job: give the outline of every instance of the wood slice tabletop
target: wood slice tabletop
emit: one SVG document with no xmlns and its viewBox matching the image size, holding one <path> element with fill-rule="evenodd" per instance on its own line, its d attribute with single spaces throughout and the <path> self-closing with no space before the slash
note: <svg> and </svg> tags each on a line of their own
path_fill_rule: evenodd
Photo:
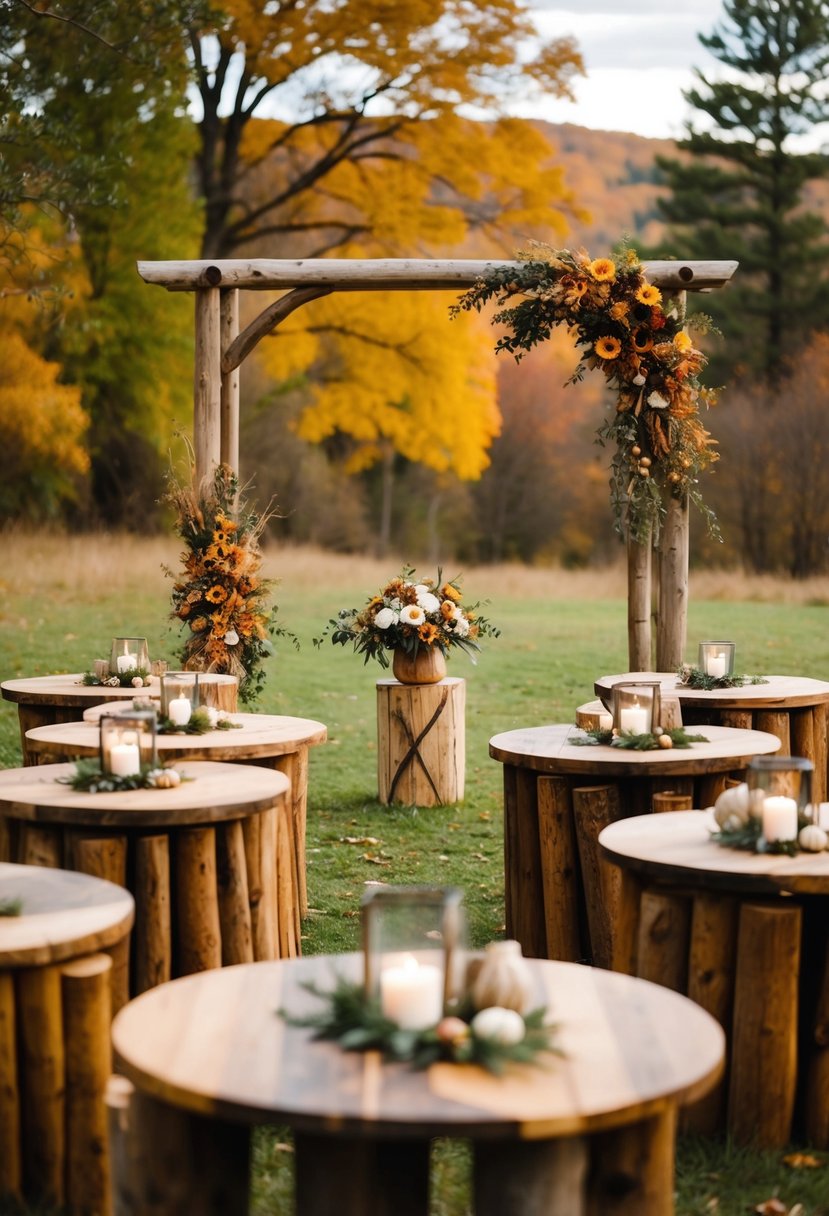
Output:
<svg viewBox="0 0 829 1216">
<path fill-rule="evenodd" d="M 678 697 L 682 703 L 691 706 L 711 706 L 721 709 L 750 709 L 755 708 L 779 709 L 796 708 L 829 702 L 829 682 L 806 677 L 761 674 L 766 682 L 762 684 L 747 684 L 741 687 L 709 690 L 692 689 L 681 685 L 675 672 L 631 672 L 614 675 L 602 675 L 594 682 L 594 690 L 598 697 L 607 704 L 612 696 L 612 688 L 615 683 L 633 681 L 660 681 L 663 695 L 668 694 Z"/>
<path fill-rule="evenodd" d="M 288 778 L 275 769 L 202 760 L 176 765 L 183 781 L 178 787 L 165 789 L 152 788 L 105 793 L 91 793 L 74 790 L 60 781 L 74 771 L 74 765 L 69 763 L 4 770 L 0 782 L 0 813 L 28 821 L 109 827 L 183 826 L 215 823 L 244 817 L 272 807 L 286 798 L 291 785 Z"/>
<path fill-rule="evenodd" d="M 605 856 L 616 864 L 655 879 L 677 884 L 758 894 L 787 892 L 796 894 L 829 895 L 829 852 L 800 853 L 793 857 L 771 854 L 758 854 L 719 846 L 710 839 L 717 826 L 710 811 L 691 810 L 661 815 L 645 815 L 620 820 L 605 828 L 599 836 L 599 844 Z"/>
<path fill-rule="evenodd" d="M 83 707 L 102 702 L 133 698 L 137 695 L 157 698 L 160 694 L 160 683 L 158 677 L 151 677 L 151 684 L 143 689 L 112 687 L 82 684 L 83 673 L 72 673 L 5 680 L 0 685 L 3 699 L 20 704 L 41 705 L 45 704 L 62 707 Z M 211 674 L 206 679 L 221 683 L 236 683 L 235 676 Z"/>
<path fill-rule="evenodd" d="M 82 873 L 35 866 L 0 863 L 0 901 L 21 900 L 21 915 L 0 917 L 0 968 L 42 965 L 95 952 L 119 942 L 133 925 L 134 903 L 132 896 L 120 886 Z"/>
<path fill-rule="evenodd" d="M 301 986 L 311 980 L 328 990 L 339 973 L 357 981 L 362 975 L 362 957 L 354 954 L 238 966 L 183 978 L 141 995 L 120 1012 L 113 1025 L 113 1042 L 121 1070 L 145 1092 L 192 1111 L 248 1122 L 286 1121 L 304 1131 L 406 1136 L 441 1135 L 536 1139 L 620 1126 L 664 1109 L 667 1102 L 692 1102 L 712 1085 L 721 1072 L 725 1039 L 719 1025 L 700 1008 L 670 990 L 622 975 L 572 964 L 531 960 L 540 1005 L 547 1004 L 564 1058 L 550 1055 L 538 1066 L 511 1066 L 497 1078 L 477 1066 L 441 1063 L 419 1072 L 403 1064 L 384 1064 L 378 1053 L 343 1052 L 337 1045 L 313 1040 L 311 1030 L 289 1026 L 276 1012 L 283 1008 L 294 1016 L 320 1010 L 320 1002 Z"/>
<path fill-rule="evenodd" d="M 600 779 L 612 777 L 704 774 L 743 768 L 753 756 L 779 751 L 780 741 L 776 736 L 764 732 L 708 725 L 690 729 L 690 733 L 703 734 L 708 742 L 693 743 L 690 747 L 666 750 L 634 751 L 603 745 L 580 746 L 572 741 L 585 735 L 573 725 L 559 724 L 515 730 L 494 736 L 489 743 L 490 756 L 504 763 L 554 774 L 588 774 Z"/>
<path fill-rule="evenodd" d="M 238 728 L 226 730 L 213 730 L 201 735 L 156 735 L 157 749 L 164 761 L 179 759 L 246 760 L 292 753 L 302 746 L 311 746 L 324 742 L 327 734 L 326 725 L 313 720 L 288 716 L 247 713 L 232 713 L 229 718 Z M 34 728 L 25 734 L 31 751 L 40 756 L 64 757 L 68 755 L 86 757 L 97 755 L 99 750 L 99 723 L 83 721 Z"/>
</svg>

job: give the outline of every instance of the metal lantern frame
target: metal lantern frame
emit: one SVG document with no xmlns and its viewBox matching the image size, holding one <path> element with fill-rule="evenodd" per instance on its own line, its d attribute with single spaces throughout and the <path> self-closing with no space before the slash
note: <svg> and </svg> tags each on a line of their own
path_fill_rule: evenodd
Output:
<svg viewBox="0 0 829 1216">
<path fill-rule="evenodd" d="M 612 690 L 611 708 L 614 732 L 620 734 L 630 728 L 624 725 L 623 718 L 626 711 L 645 709 L 647 717 L 644 729 L 632 732 L 636 734 L 653 733 L 661 724 L 661 684 L 657 681 L 625 681 L 614 683 Z"/>
<path fill-rule="evenodd" d="M 146 637 L 119 637 L 112 638 L 109 666 L 110 675 L 125 675 L 132 671 L 137 672 L 141 670 L 150 672 L 150 660 Z M 135 664 L 126 664 L 118 661 L 133 656 L 135 657 Z"/>
<path fill-rule="evenodd" d="M 714 678 L 722 678 L 731 677 L 734 673 L 736 646 L 736 642 L 725 640 L 706 640 L 699 643 L 698 652 L 698 666 L 705 675 Z"/>
<path fill-rule="evenodd" d="M 136 776 L 157 764 L 156 741 L 156 712 L 152 709 L 134 709 L 130 711 L 101 715 L 99 728 L 100 736 L 99 749 L 101 772 L 115 776 Z M 127 771 L 114 761 L 113 749 L 117 747 L 135 747 L 137 752 L 138 770 L 132 766 L 131 757 L 121 753 L 121 759 L 129 763 Z"/>
<path fill-rule="evenodd" d="M 170 718 L 170 701 L 175 700 L 183 696 L 190 702 L 190 715 L 200 707 L 201 701 L 199 672 L 189 671 L 166 671 L 160 675 L 160 713 L 163 718 Z"/>
<path fill-rule="evenodd" d="M 443 971 L 443 1006 L 453 997 L 462 960 L 463 936 L 462 890 L 453 887 L 419 886 L 390 886 L 371 889 L 361 899 L 362 940 L 364 960 L 364 989 L 367 1000 L 379 999 L 381 975 L 384 957 L 407 955 L 420 956 L 439 956 Z"/>
</svg>

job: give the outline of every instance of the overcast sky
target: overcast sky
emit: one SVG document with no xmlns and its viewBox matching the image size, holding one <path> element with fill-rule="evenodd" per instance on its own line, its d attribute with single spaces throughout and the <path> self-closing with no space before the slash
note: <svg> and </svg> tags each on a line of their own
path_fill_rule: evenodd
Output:
<svg viewBox="0 0 829 1216">
<path fill-rule="evenodd" d="M 708 71 L 717 64 L 698 41 L 697 32 L 710 33 L 723 12 L 720 0 L 526 0 L 544 37 L 574 36 L 582 54 L 587 75 L 574 81 L 575 102 L 548 101 L 520 111 L 553 122 L 567 122 L 598 129 L 628 131 L 651 137 L 678 137 L 689 110 L 681 94 L 692 82 L 692 68 Z"/>
</svg>

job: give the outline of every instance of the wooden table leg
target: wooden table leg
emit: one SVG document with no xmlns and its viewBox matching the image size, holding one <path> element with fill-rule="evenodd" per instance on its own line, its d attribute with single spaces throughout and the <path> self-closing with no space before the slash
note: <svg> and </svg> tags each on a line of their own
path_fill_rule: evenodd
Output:
<svg viewBox="0 0 829 1216">
<path fill-rule="evenodd" d="M 777 1148 L 789 1142 L 796 1087 L 799 972 L 802 914 L 799 906 L 779 900 L 776 904 L 744 903 L 740 909 L 734 1007 L 732 1022 L 728 1126 L 737 1143 L 752 1143 L 761 1148 Z"/>
<path fill-rule="evenodd" d="M 578 914 L 579 902 L 579 863 L 569 782 L 562 777 L 540 775 L 537 780 L 538 817 L 541 860 L 541 873 L 546 933 L 546 958 L 574 962 L 584 957 L 580 941 Z"/>
<path fill-rule="evenodd" d="M 691 916 L 691 903 L 687 897 L 655 888 L 643 892 L 640 904 L 639 929 L 637 952 L 637 976 L 684 994 L 686 989 Z"/>
<path fill-rule="evenodd" d="M 247 1216 L 250 1173 L 250 1132 L 247 1127 L 182 1111 L 134 1090 L 124 1078 L 112 1078 L 107 1094 L 113 1174 L 114 1216 L 134 1216 L 138 1213 L 151 1213 L 156 1216 Z"/>
<path fill-rule="evenodd" d="M 429 1140 L 377 1141 L 360 1138 L 297 1133 L 295 1139 L 296 1216 L 419 1216 L 428 1216 Z"/>
<path fill-rule="evenodd" d="M 111 1202 L 107 1125 L 104 1096 L 111 1069 L 110 1027 L 112 1002 L 110 986 L 112 962 L 108 955 L 100 953 L 64 964 L 61 970 L 66 1071 L 66 1133 L 67 1143 L 66 1200 L 71 1212 L 111 1216 Z"/>
<path fill-rule="evenodd" d="M 672 1104 L 663 1111 L 637 1123 L 593 1136 L 590 1140 L 591 1166 L 588 1196 L 588 1216 L 672 1216 L 674 1209 L 674 1170 L 676 1109 Z"/>
<path fill-rule="evenodd" d="M 824 945 L 820 982 L 814 1016 L 810 1030 L 809 1050 L 802 1064 L 806 1076 L 804 1094 L 804 1129 L 807 1141 L 810 1145 L 823 1150 L 829 1149 L 829 939 Z"/>
<path fill-rule="evenodd" d="M 507 915 L 507 936 L 520 941 L 524 956 L 542 958 L 546 957 L 547 941 L 543 901 L 543 886 L 537 786 L 537 775 L 534 771 L 504 764 L 504 809 L 505 887 Z"/>
<path fill-rule="evenodd" d="M 135 940 L 135 980 L 134 987 L 136 995 L 169 980 L 172 975 L 172 940 L 169 839 L 166 834 L 140 836 L 135 843 L 135 882 L 134 891 L 136 903 Z"/>
<path fill-rule="evenodd" d="M 216 869 L 215 828 L 183 828 L 176 834 L 175 847 L 176 891 L 176 937 L 175 964 L 177 974 L 184 975 L 221 967 L 221 937 Z"/>
<path fill-rule="evenodd" d="M 60 964 L 22 969 L 16 975 L 16 988 L 22 1115 L 21 1131 L 24 1193 L 31 1199 L 38 1199 L 55 1206 L 61 1206 L 65 1197 L 65 1069 Z"/>
<path fill-rule="evenodd" d="M 22 1185 L 20 1124 L 21 1110 L 17 1055 L 17 1024 L 13 972 L 0 970 L 0 1079 L 0 1175 L 0 1195 L 20 1197 Z"/>
<path fill-rule="evenodd" d="M 694 897 L 691 925 L 691 937 L 688 967 L 688 997 L 715 1017 L 728 1035 L 731 1028 L 737 947 L 738 903 L 736 897 L 702 893 Z M 712 1135 L 724 1126 L 727 1089 L 727 1075 L 701 1100 L 680 1112 L 681 1130 L 703 1135 Z"/>
<path fill-rule="evenodd" d="M 528 1141 L 476 1141 L 474 1153 L 474 1209 L 476 1216 L 584 1216 L 585 1211 L 588 1162 L 587 1142 L 582 1136 L 554 1140 Z"/>
<path fill-rule="evenodd" d="M 615 920 L 619 904 L 620 870 L 601 856 L 597 838 L 604 828 L 621 817 L 619 789 L 615 784 L 577 788 L 572 791 L 575 824 L 590 937 L 590 955 L 595 966 L 610 968 L 612 959 L 612 926 Z"/>
</svg>

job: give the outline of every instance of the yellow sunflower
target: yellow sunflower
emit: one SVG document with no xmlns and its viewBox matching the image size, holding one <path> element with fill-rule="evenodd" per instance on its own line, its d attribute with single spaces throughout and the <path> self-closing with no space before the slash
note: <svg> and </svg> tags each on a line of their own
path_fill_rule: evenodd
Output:
<svg viewBox="0 0 829 1216">
<path fill-rule="evenodd" d="M 640 328 L 633 332 L 633 343 L 635 351 L 640 354 L 646 353 L 652 349 L 654 344 L 653 339 L 649 332 L 645 329 Z"/>
<path fill-rule="evenodd" d="M 588 268 L 592 276 L 598 282 L 609 281 L 615 280 L 616 268 L 614 263 L 611 259 L 603 258 L 592 260 Z"/>
<path fill-rule="evenodd" d="M 610 336 L 605 336 L 594 342 L 594 351 L 601 359 L 608 360 L 612 360 L 617 358 L 621 352 L 622 347 L 620 342 L 617 338 Z"/>
<path fill-rule="evenodd" d="M 427 622 L 418 627 L 418 635 L 421 642 L 428 644 L 432 644 L 438 636 L 439 631 L 436 625 Z"/>
<path fill-rule="evenodd" d="M 462 598 L 460 591 L 452 584 L 448 582 L 441 587 L 441 595 L 446 599 L 452 600 L 456 603 L 460 603 Z"/>
<path fill-rule="evenodd" d="M 636 292 L 636 300 L 640 303 L 649 306 L 653 306 L 659 303 L 662 298 L 661 293 L 658 288 L 644 282 Z"/>
<path fill-rule="evenodd" d="M 227 599 L 228 593 L 224 587 L 217 583 L 209 588 L 204 598 L 209 602 L 216 604 L 221 603 Z"/>
<path fill-rule="evenodd" d="M 688 334 L 684 331 L 680 331 L 674 336 L 673 343 L 677 350 L 683 353 L 691 349 L 693 345 L 692 340 Z"/>
</svg>

